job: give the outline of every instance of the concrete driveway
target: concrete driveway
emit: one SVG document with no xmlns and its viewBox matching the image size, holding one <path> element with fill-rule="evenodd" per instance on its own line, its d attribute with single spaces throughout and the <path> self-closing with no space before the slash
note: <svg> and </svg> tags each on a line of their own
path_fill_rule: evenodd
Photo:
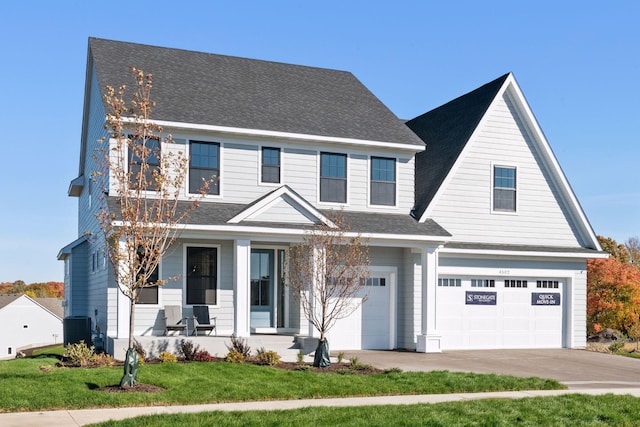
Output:
<svg viewBox="0 0 640 427">
<path fill-rule="evenodd" d="M 398 367 L 406 371 L 427 371 L 440 370 L 485 373 L 505 374 L 524 377 L 532 376 L 555 379 L 574 389 L 587 388 L 603 388 L 640 387 L 640 359 L 636 359 L 582 350 L 560 349 L 538 349 L 534 350 L 484 350 L 450 351 L 435 354 L 395 351 L 350 351 L 345 353 L 347 358 L 355 356 L 361 361 L 379 368 Z"/>
</svg>

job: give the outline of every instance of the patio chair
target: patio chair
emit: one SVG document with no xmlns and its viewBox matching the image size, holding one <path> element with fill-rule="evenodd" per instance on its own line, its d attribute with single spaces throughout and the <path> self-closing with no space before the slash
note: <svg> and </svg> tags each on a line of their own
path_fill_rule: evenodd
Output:
<svg viewBox="0 0 640 427">
<path fill-rule="evenodd" d="M 215 331 L 217 336 L 216 323 L 217 317 L 210 318 L 208 306 L 193 306 L 193 319 L 194 325 L 192 335 L 198 336 L 198 332 L 201 331 L 207 332 L 208 330 L 208 335 L 210 335 L 211 331 Z"/>
<path fill-rule="evenodd" d="M 185 335 L 188 335 L 187 322 L 187 318 L 182 318 L 182 311 L 180 306 L 174 305 L 169 305 L 164 308 L 165 317 L 164 315 L 164 335 L 168 335 L 169 331 L 184 331 Z"/>
</svg>

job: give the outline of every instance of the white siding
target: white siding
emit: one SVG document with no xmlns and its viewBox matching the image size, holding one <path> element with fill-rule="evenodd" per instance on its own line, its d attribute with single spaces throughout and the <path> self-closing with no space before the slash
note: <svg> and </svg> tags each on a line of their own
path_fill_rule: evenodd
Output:
<svg viewBox="0 0 640 427">
<path fill-rule="evenodd" d="M 398 348 L 409 349 L 416 349 L 416 338 L 420 331 L 422 291 L 421 256 L 419 252 L 414 252 L 410 249 L 405 249 L 403 254 L 404 258 L 403 273 L 404 281 L 398 283 Z"/>
<path fill-rule="evenodd" d="M 576 247 L 580 245 L 557 191 L 524 126 L 520 122 L 516 111 L 506 93 L 488 113 L 487 120 L 469 145 L 460 165 L 439 199 L 430 216 L 451 233 L 456 241 L 512 244 L 521 244 Z M 517 214 L 491 213 L 492 183 L 492 165 L 512 166 L 517 168 Z"/>
<path fill-rule="evenodd" d="M 304 210 L 300 207 L 287 196 L 282 199 L 278 200 L 274 203 L 265 211 L 248 217 L 245 221 L 267 222 L 280 223 L 288 223 L 305 224 L 310 225 L 315 223 L 313 219 L 309 217 Z"/>
<path fill-rule="evenodd" d="M 22 296 L 0 309 L 0 323 L 2 327 L 0 331 L 0 359 L 7 358 L 14 358 L 19 348 L 61 343 L 63 339 L 63 321 L 26 296 Z"/>
</svg>

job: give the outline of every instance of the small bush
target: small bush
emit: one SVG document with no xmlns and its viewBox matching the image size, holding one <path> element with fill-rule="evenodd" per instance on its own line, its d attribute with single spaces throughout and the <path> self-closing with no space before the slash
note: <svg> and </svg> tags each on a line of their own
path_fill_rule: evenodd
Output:
<svg viewBox="0 0 640 427">
<path fill-rule="evenodd" d="M 231 338 L 231 346 L 225 344 L 230 353 L 233 351 L 239 352 L 243 356 L 243 360 L 250 357 L 251 351 L 250 347 L 249 347 L 246 338 L 236 337 L 235 335 L 231 335 L 230 340 Z"/>
<path fill-rule="evenodd" d="M 231 363 L 244 363 L 246 358 L 244 354 L 239 351 L 235 349 L 230 349 L 230 350 L 225 357 L 225 360 Z"/>
<path fill-rule="evenodd" d="M 211 362 L 213 359 L 213 357 L 208 351 L 204 350 L 198 350 L 194 355 L 193 359 L 194 361 L 203 362 Z"/>
<path fill-rule="evenodd" d="M 199 345 L 195 345 L 190 341 L 182 339 L 180 343 L 181 352 L 183 356 L 186 361 L 191 361 L 195 360 L 195 355 L 200 349 Z"/>
<path fill-rule="evenodd" d="M 105 353 L 102 353 L 98 354 L 94 354 L 91 358 L 91 364 L 97 366 L 114 366 L 116 362 L 114 358 L 110 355 Z"/>
<path fill-rule="evenodd" d="M 138 354 L 139 360 L 141 363 L 139 364 L 143 364 L 143 361 L 145 361 L 147 357 L 147 356 L 146 352 L 144 348 L 138 341 L 134 339 L 133 342 L 133 347 L 136 351 Z"/>
<path fill-rule="evenodd" d="M 309 365 L 300 365 L 296 367 L 295 370 L 299 371 L 303 371 L 305 372 L 314 370 L 313 369 L 313 367 Z"/>
<path fill-rule="evenodd" d="M 404 371 L 400 368 L 396 367 L 392 367 L 384 370 L 383 373 L 387 374 L 396 373 L 401 373 Z"/>
<path fill-rule="evenodd" d="M 82 367 L 87 366 L 92 363 L 92 359 L 95 355 L 94 346 L 88 347 L 83 340 L 78 343 L 76 344 L 70 344 L 66 347 L 64 356 L 67 357 L 72 365 Z"/>
<path fill-rule="evenodd" d="M 275 366 L 279 364 L 281 360 L 281 356 L 277 352 L 273 351 L 265 351 L 263 347 L 257 354 L 257 363 L 261 365 Z"/>
<path fill-rule="evenodd" d="M 612 343 L 611 343 L 608 348 L 612 353 L 616 353 L 620 351 L 624 347 L 624 343 L 621 341 L 616 341 Z"/>
<path fill-rule="evenodd" d="M 297 354 L 297 362 L 299 363 L 303 363 L 304 361 L 304 356 L 305 356 L 303 351 L 301 350 L 299 350 Z"/>
<path fill-rule="evenodd" d="M 162 363 L 175 363 L 178 361 L 177 356 L 173 354 L 166 351 L 163 351 L 163 352 L 159 354 L 158 358 L 161 362 Z"/>
<path fill-rule="evenodd" d="M 337 361 L 338 363 L 342 363 L 344 359 L 345 355 L 345 353 L 346 352 L 342 351 L 337 354 Z"/>
<path fill-rule="evenodd" d="M 363 370 L 374 370 L 374 367 L 371 365 L 362 363 L 357 357 L 353 357 L 350 361 L 350 369 L 358 371 Z"/>
<path fill-rule="evenodd" d="M 337 370 L 336 369 L 336 374 L 343 375 L 354 375 L 355 373 L 356 372 L 352 369 L 348 368 L 342 368 Z"/>
</svg>

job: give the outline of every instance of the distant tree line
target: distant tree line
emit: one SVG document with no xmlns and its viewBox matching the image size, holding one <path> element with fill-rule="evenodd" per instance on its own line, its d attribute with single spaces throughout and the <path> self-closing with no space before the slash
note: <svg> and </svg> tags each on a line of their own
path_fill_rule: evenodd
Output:
<svg viewBox="0 0 640 427">
<path fill-rule="evenodd" d="M 595 334 L 606 328 L 611 328 L 619 330 L 630 336 L 640 334 L 640 238 L 631 236 L 625 243 L 618 243 L 613 238 L 598 236 L 599 241 L 604 251 L 610 254 L 609 259 L 593 259 L 587 261 L 587 326 L 589 334 Z"/>
<path fill-rule="evenodd" d="M 24 281 L 18 280 L 12 283 L 8 282 L 0 283 L 0 294 L 24 294 L 34 298 L 52 297 L 62 299 L 64 296 L 64 283 L 59 282 L 32 283 L 27 285 Z"/>
</svg>

